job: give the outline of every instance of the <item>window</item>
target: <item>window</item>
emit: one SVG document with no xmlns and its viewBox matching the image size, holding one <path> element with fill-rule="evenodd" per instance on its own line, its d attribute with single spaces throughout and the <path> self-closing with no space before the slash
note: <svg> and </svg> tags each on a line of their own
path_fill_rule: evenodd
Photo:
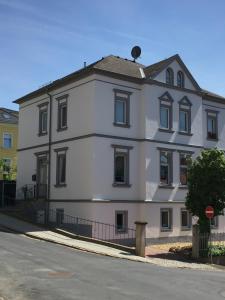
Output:
<svg viewBox="0 0 225 300">
<path fill-rule="evenodd" d="M 217 116 L 218 112 L 212 111 L 207 110 L 207 139 L 213 140 L 217 140 L 218 136 L 218 131 Z"/>
<path fill-rule="evenodd" d="M 178 71 L 177 76 L 177 86 L 181 88 L 184 88 L 184 75 L 182 71 Z"/>
<path fill-rule="evenodd" d="M 170 68 L 169 67 L 166 71 L 166 83 L 170 85 L 174 85 L 174 73 L 172 69 Z"/>
<path fill-rule="evenodd" d="M 123 90 L 114 89 L 115 96 L 114 113 L 114 125 L 117 126 L 126 127 L 130 127 L 130 98 L 131 92 L 121 91 Z"/>
<path fill-rule="evenodd" d="M 66 152 L 68 148 L 60 148 L 62 149 L 57 149 L 55 150 L 56 154 L 56 186 L 65 186 L 66 184 Z"/>
<path fill-rule="evenodd" d="M 116 233 L 125 233 L 127 232 L 128 224 L 128 211 L 116 211 L 115 215 Z"/>
<path fill-rule="evenodd" d="M 44 103 L 44 104 L 39 105 L 39 135 L 43 135 L 47 134 L 47 129 L 48 113 L 48 103 Z"/>
<path fill-rule="evenodd" d="M 116 186 L 130 186 L 129 181 L 129 150 L 133 148 L 134 147 L 128 146 L 112 145 L 112 146 L 114 149 L 114 181 L 113 185 Z"/>
<path fill-rule="evenodd" d="M 192 224 L 192 216 L 190 212 L 184 208 L 182 208 L 181 211 L 181 229 L 184 230 L 189 230 L 191 228 Z"/>
<path fill-rule="evenodd" d="M 172 127 L 172 106 L 173 100 L 169 93 L 167 92 L 164 94 L 159 98 L 160 102 L 160 130 L 167 131 L 171 131 Z"/>
<path fill-rule="evenodd" d="M 168 151 L 160 150 L 160 184 L 163 185 L 171 185 L 172 183 L 172 152 Z"/>
<path fill-rule="evenodd" d="M 180 185 L 185 185 L 183 186 L 187 185 L 187 175 L 188 165 L 188 161 L 190 158 L 190 154 L 182 153 L 180 153 Z"/>
<path fill-rule="evenodd" d="M 8 149 L 12 148 L 12 135 L 7 133 L 4 133 L 3 136 L 3 147 Z"/>
<path fill-rule="evenodd" d="M 162 208 L 161 211 L 161 231 L 171 231 L 172 229 L 172 209 L 170 208 Z"/>
<path fill-rule="evenodd" d="M 57 98 L 58 102 L 58 126 L 57 130 L 59 131 L 67 129 L 67 101 L 68 95 L 65 95 Z"/>
<path fill-rule="evenodd" d="M 218 216 L 216 216 L 212 219 L 211 220 L 211 228 L 214 229 L 218 228 L 219 219 Z"/>
<path fill-rule="evenodd" d="M 192 105 L 188 98 L 185 95 L 179 102 L 179 133 L 190 134 L 191 134 L 191 107 Z"/>
</svg>

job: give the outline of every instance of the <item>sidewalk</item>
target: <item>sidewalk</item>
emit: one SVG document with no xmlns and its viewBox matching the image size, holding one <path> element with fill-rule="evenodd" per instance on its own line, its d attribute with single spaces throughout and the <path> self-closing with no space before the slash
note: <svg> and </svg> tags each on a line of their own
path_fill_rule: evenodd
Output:
<svg viewBox="0 0 225 300">
<path fill-rule="evenodd" d="M 106 246 L 85 241 L 73 239 L 69 237 L 63 235 L 49 230 L 45 230 L 42 228 L 27 222 L 8 216 L 4 214 L 0 213 L 0 225 L 7 228 L 24 235 L 34 238 L 58 244 L 80 250 L 102 255 L 109 256 L 122 259 L 126 259 L 139 262 L 150 263 L 165 267 L 186 268 L 206 270 L 218 270 L 214 267 L 209 265 L 186 262 L 177 261 L 165 259 L 155 258 L 144 258 L 136 256 L 130 253 Z"/>
</svg>

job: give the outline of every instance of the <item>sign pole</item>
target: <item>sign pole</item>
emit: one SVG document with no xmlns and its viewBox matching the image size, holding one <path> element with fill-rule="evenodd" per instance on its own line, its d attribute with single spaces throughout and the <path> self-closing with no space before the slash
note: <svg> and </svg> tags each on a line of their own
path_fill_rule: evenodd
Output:
<svg viewBox="0 0 225 300">
<path fill-rule="evenodd" d="M 211 232 L 211 218 L 209 219 L 210 223 L 210 233 L 209 231 L 210 237 L 210 263 L 213 264 L 212 257 L 212 245 Z"/>
</svg>

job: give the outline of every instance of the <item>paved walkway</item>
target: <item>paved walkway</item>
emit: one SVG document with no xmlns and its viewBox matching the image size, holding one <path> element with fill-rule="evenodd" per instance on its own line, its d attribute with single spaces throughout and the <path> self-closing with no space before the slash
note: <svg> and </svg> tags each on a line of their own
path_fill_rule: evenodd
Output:
<svg viewBox="0 0 225 300">
<path fill-rule="evenodd" d="M 174 260 L 155 258 L 142 258 L 134 255 L 127 252 L 106 246 L 85 241 L 70 238 L 58 233 L 49 230 L 45 230 L 42 228 L 27 222 L 8 216 L 4 214 L 0 213 L 0 225 L 7 228 L 30 237 L 51 242 L 80 250 L 113 257 L 118 258 L 154 264 L 167 267 L 184 268 L 198 269 L 207 270 L 215 270 L 216 268 L 212 266 L 203 264 L 199 264 L 190 262 L 185 262 Z"/>
</svg>

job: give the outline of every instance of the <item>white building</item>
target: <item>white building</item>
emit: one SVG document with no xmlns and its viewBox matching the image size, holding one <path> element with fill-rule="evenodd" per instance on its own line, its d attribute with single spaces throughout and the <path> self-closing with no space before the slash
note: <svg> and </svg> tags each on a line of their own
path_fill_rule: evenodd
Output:
<svg viewBox="0 0 225 300">
<path fill-rule="evenodd" d="M 225 98 L 201 89 L 178 55 L 169 58 L 147 67 L 135 62 L 115 56 L 109 56 L 16 100 L 19 106 L 18 187 L 18 198 L 22 195 L 22 187 L 27 184 L 32 184 L 32 175 L 36 174 L 39 196 L 46 192 L 46 197 L 51 209 L 63 209 L 65 214 L 78 216 L 118 226 L 118 230 L 122 230 L 127 226 L 131 228 L 136 220 L 147 221 L 147 238 L 187 236 L 191 234 L 191 217 L 185 209 L 186 181 L 186 157 L 196 157 L 202 149 L 214 147 L 225 149 Z M 215 222 L 216 229 L 224 231 L 225 218 L 221 216 Z"/>
</svg>

